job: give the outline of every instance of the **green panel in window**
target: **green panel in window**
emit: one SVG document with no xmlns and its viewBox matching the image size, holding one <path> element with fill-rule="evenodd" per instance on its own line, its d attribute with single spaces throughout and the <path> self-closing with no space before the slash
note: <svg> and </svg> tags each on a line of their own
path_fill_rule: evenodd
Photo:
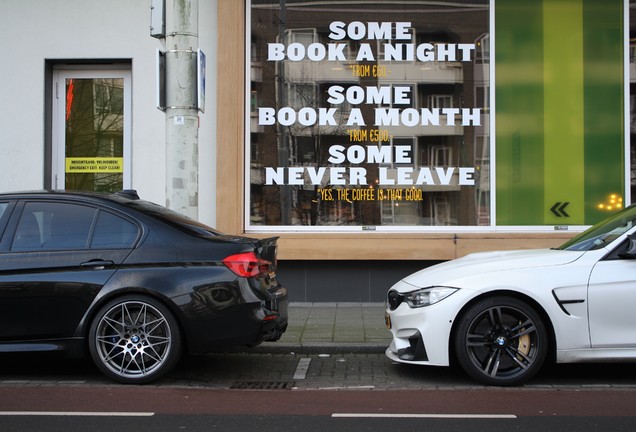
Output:
<svg viewBox="0 0 636 432">
<path fill-rule="evenodd" d="M 624 70 L 623 55 L 624 45 L 623 14 L 623 2 L 619 0 L 585 0 L 584 17 L 585 39 L 585 131 L 585 224 L 592 224 L 602 219 L 622 205 L 625 191 L 624 120 Z"/>
<path fill-rule="evenodd" d="M 544 184 L 543 111 L 544 107 L 543 80 L 543 60 L 542 4 L 541 0 L 533 0 L 520 2 L 515 0 L 496 1 L 495 31 L 496 67 L 496 204 L 497 225 L 533 225 L 542 218 Z"/>
<path fill-rule="evenodd" d="M 579 0 L 546 0 L 543 8 L 544 30 L 544 70 L 543 81 L 545 97 L 544 105 L 545 193 L 543 207 L 543 220 L 538 220 L 535 224 L 584 224 L 584 111 L 583 21 L 583 3 Z"/>
<path fill-rule="evenodd" d="M 614 195 L 614 209 L 624 194 L 623 71 L 623 0 L 540 0 L 532 1 L 498 0 L 496 4 L 496 163 L 497 225 L 586 225 L 594 223 L 607 215 L 606 208 Z M 602 211 L 598 206 L 602 204 L 607 205 Z"/>
</svg>

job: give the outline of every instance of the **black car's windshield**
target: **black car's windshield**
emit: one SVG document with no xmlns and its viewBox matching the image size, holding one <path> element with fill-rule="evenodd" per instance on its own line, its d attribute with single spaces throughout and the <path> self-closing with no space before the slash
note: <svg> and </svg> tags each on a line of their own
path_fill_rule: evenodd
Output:
<svg viewBox="0 0 636 432">
<path fill-rule="evenodd" d="M 595 250 L 605 246 L 632 228 L 636 223 L 636 205 L 632 205 L 617 213 L 605 220 L 595 225 L 567 242 L 558 248 L 560 250 L 583 251 Z"/>
</svg>

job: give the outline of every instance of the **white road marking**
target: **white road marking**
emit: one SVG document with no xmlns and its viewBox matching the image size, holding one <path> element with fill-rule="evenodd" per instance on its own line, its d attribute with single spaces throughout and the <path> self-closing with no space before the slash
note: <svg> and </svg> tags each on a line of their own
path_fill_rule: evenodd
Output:
<svg viewBox="0 0 636 432">
<path fill-rule="evenodd" d="M 155 412 L 80 412 L 48 411 L 0 411 L 0 416 L 72 416 L 117 417 L 147 417 L 154 416 Z"/>
<path fill-rule="evenodd" d="M 384 413 L 380 414 L 368 413 L 333 413 L 331 417 L 334 418 L 429 418 L 452 419 L 516 419 L 518 416 L 511 414 L 396 414 Z"/>
<path fill-rule="evenodd" d="M 306 375 L 308 371 L 311 360 L 311 358 L 301 358 L 298 363 L 293 379 L 297 380 L 301 380 L 306 378 Z"/>
<path fill-rule="evenodd" d="M 342 386 L 322 387 L 318 387 L 319 390 L 372 390 L 376 388 L 375 386 L 371 385 L 367 386 Z"/>
</svg>

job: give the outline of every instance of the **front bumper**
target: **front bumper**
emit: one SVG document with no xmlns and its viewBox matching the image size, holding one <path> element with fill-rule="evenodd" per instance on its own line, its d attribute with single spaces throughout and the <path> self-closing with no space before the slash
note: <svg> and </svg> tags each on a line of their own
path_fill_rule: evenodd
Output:
<svg viewBox="0 0 636 432">
<path fill-rule="evenodd" d="M 386 352 L 387 356 L 396 362 L 425 365 L 446 366 L 450 365 L 450 347 L 452 330 L 455 318 L 463 303 L 465 294 L 460 290 L 436 304 L 419 308 L 411 308 L 407 303 L 401 303 L 394 311 L 387 307 L 386 316 L 387 325 L 392 335 L 392 341 Z"/>
</svg>

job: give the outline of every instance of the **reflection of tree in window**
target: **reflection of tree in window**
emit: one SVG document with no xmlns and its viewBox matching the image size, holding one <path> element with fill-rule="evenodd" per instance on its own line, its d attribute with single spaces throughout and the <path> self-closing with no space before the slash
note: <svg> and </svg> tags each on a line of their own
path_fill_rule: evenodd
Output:
<svg viewBox="0 0 636 432">
<path fill-rule="evenodd" d="M 98 79 L 67 79 L 67 111 L 65 153 L 66 158 L 77 158 L 81 157 L 96 158 L 102 158 L 123 157 L 124 101 L 124 79 L 115 79 L 102 78 Z M 123 173 L 99 173 L 66 173 L 65 184 L 66 189 L 75 190 L 115 191 L 123 188 Z"/>
</svg>

